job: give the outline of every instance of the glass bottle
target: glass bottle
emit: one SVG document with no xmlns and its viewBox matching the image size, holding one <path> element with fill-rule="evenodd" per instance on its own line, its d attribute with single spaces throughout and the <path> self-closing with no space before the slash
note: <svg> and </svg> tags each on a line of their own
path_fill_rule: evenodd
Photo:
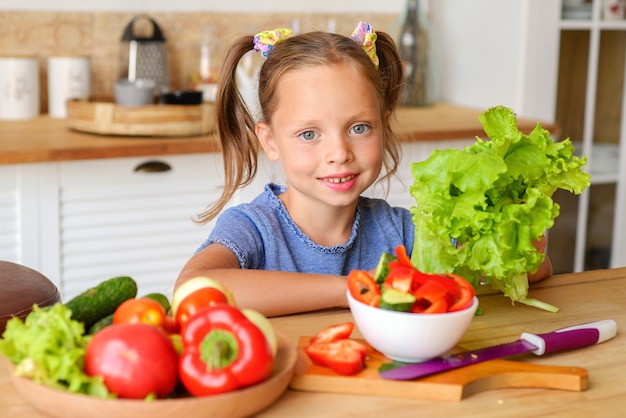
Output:
<svg viewBox="0 0 626 418">
<path fill-rule="evenodd" d="M 190 79 L 190 88 L 194 90 L 199 90 L 203 91 L 205 101 L 213 101 L 217 85 L 219 74 L 219 45 L 216 39 L 216 29 L 213 25 L 207 24 L 203 24 L 201 28 L 201 36 L 197 52 L 197 56 Z"/>
<path fill-rule="evenodd" d="M 428 95 L 428 70 L 427 66 L 428 50 L 428 39 L 426 31 L 420 21 L 420 17 L 418 0 L 407 0 L 406 13 L 399 37 L 398 46 L 399 53 L 403 63 L 405 84 L 401 100 L 401 104 L 408 106 L 421 106 L 428 105 L 430 102 Z"/>
</svg>

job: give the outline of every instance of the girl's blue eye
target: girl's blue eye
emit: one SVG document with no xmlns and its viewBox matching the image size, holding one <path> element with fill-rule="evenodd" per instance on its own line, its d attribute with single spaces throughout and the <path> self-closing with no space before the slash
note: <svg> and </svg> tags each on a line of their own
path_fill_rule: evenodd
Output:
<svg viewBox="0 0 626 418">
<path fill-rule="evenodd" d="M 308 141 L 316 139 L 317 135 L 314 131 L 306 131 L 302 133 L 301 132 L 300 137 L 303 139 Z"/>
<path fill-rule="evenodd" d="M 369 129 L 369 128 L 367 125 L 363 124 L 359 124 L 357 125 L 356 125 L 351 129 L 353 133 L 358 134 L 362 134 L 366 133 Z"/>
</svg>

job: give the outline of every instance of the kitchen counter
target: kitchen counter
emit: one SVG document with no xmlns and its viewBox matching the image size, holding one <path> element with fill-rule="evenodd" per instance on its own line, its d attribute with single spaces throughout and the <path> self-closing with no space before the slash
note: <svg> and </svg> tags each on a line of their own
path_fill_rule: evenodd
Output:
<svg viewBox="0 0 626 418">
<path fill-rule="evenodd" d="M 104 136 L 74 131 L 67 128 L 65 119 L 57 119 L 44 115 L 35 119 L 26 121 L 0 121 L 0 164 L 12 164 L 46 162 L 141 156 L 219 152 L 220 148 L 215 135 L 175 138 Z M 432 106 L 416 108 L 400 108 L 396 115 L 397 131 L 403 135 L 403 141 L 434 141 L 448 139 L 472 138 L 476 136 L 486 137 L 477 118 L 481 110 L 440 103 Z M 537 122 L 519 119 L 518 123 L 521 131 L 528 132 L 535 127 Z M 556 134 L 556 125 L 541 123 L 545 128 Z"/>
<path fill-rule="evenodd" d="M 267 417 L 372 416 L 414 416 L 418 410 L 420 416 L 529 417 L 567 415 L 605 417 L 621 416 L 626 410 L 626 381 L 623 377 L 626 370 L 624 359 L 626 351 L 626 300 L 623 296 L 626 285 L 626 268 L 558 275 L 533 285 L 530 295 L 560 307 L 559 313 L 551 313 L 519 304 L 513 306 L 508 298 L 490 290 L 480 292 L 479 299 L 485 314 L 475 317 L 459 345 L 466 350 L 516 340 L 522 332 L 542 333 L 575 324 L 605 319 L 613 319 L 617 322 L 618 332 L 615 338 L 598 345 L 539 357 L 529 354 L 518 356 L 514 360 L 539 364 L 585 368 L 589 375 L 589 388 L 583 392 L 528 388 L 495 389 L 469 395 L 461 401 L 432 401 L 386 397 L 319 393 L 289 390 L 273 405 L 258 416 Z M 295 344 L 300 336 L 313 335 L 326 326 L 352 320 L 349 310 L 329 310 L 281 317 L 271 319 L 276 329 L 288 336 Z M 27 418 L 45 417 L 25 403 L 13 386 L 7 369 L 0 366 L 0 417 Z"/>
</svg>

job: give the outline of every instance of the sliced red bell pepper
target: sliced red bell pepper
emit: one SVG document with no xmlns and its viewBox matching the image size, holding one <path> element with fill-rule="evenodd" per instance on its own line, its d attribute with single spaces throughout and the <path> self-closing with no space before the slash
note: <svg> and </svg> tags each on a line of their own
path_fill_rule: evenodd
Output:
<svg viewBox="0 0 626 418">
<path fill-rule="evenodd" d="M 452 312 L 465 309 L 472 305 L 473 299 L 475 295 L 475 291 L 472 285 L 468 281 L 461 277 L 457 275 L 453 274 L 448 274 L 449 277 L 452 278 L 459 288 L 460 294 L 458 298 L 448 309 L 449 312 Z"/>
<path fill-rule="evenodd" d="M 426 280 L 432 280 L 436 281 L 442 285 L 447 289 L 447 293 L 446 297 L 448 306 L 452 306 L 461 296 L 461 291 L 458 284 L 455 280 L 450 277 L 439 275 L 431 274 L 425 276 L 428 276 Z"/>
<path fill-rule="evenodd" d="M 434 279 L 430 279 L 424 283 L 416 290 L 412 293 L 417 300 L 425 299 L 431 302 L 437 299 L 445 298 L 448 293 L 447 287 L 443 285 L 440 281 Z"/>
<path fill-rule="evenodd" d="M 355 326 L 353 322 L 345 322 L 347 323 L 332 325 L 324 329 L 314 336 L 313 336 L 309 342 L 309 344 L 314 344 L 319 343 L 336 341 L 342 339 L 349 338 Z"/>
<path fill-rule="evenodd" d="M 324 367 L 328 367 L 337 373 L 345 375 L 351 375 L 359 372 L 364 368 L 367 351 L 367 346 L 361 342 L 347 338 L 340 340 L 310 344 L 305 347 L 305 351 L 314 364 Z"/>
<path fill-rule="evenodd" d="M 353 298 L 363 303 L 376 307 L 379 305 L 381 293 L 379 288 L 376 282 L 367 271 L 359 270 L 352 270 L 349 274 L 347 281 L 349 290 Z"/>
<path fill-rule="evenodd" d="M 227 392 L 263 381 L 271 374 L 274 360 L 271 349 L 262 331 L 255 325 L 237 308 L 230 305 L 223 304 L 202 308 L 192 315 L 183 325 L 181 332 L 183 350 L 179 362 L 179 375 L 184 386 L 193 396 L 204 396 Z"/>
<path fill-rule="evenodd" d="M 448 304 L 446 298 L 441 298 L 435 300 L 431 302 L 425 299 L 420 300 L 415 302 L 411 308 L 411 313 L 421 313 L 425 314 L 436 313 L 443 313 L 448 312 Z"/>
<path fill-rule="evenodd" d="M 395 248 L 395 252 L 398 260 L 400 263 L 406 266 L 414 268 L 413 264 L 411 263 L 410 258 L 407 253 L 406 248 L 404 245 L 400 245 Z"/>
<path fill-rule="evenodd" d="M 412 293 L 416 298 L 416 302 L 412 308 L 412 312 L 429 313 L 438 313 L 447 311 L 448 305 L 448 297 L 449 293 L 447 287 L 438 280 L 436 279 L 430 279 L 421 285 L 417 290 Z"/>
</svg>

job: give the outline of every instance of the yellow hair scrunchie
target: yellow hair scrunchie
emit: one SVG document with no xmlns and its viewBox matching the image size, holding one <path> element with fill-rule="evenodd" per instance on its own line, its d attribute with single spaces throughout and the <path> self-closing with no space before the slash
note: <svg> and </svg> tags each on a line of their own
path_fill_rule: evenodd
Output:
<svg viewBox="0 0 626 418">
<path fill-rule="evenodd" d="M 370 23 L 360 21 L 350 37 L 353 40 L 360 43 L 362 47 L 367 54 L 375 65 L 377 70 L 379 66 L 379 60 L 376 51 L 376 43 L 377 35 Z"/>
<path fill-rule="evenodd" d="M 287 38 L 292 34 L 292 30 L 284 28 L 278 28 L 273 30 L 265 31 L 259 33 L 254 36 L 254 50 L 261 53 L 264 58 L 267 58 L 271 52 L 275 44 Z"/>
</svg>

